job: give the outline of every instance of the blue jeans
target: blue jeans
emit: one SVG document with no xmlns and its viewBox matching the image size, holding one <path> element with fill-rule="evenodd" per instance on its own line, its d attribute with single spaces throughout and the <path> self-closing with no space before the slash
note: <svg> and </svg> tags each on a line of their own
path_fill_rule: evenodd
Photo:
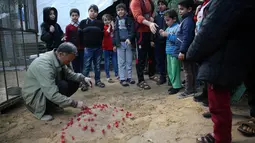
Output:
<svg viewBox="0 0 255 143">
<path fill-rule="evenodd" d="M 84 68 L 83 73 L 87 78 L 89 75 L 89 74 L 92 62 L 93 62 L 93 67 L 95 75 L 95 81 L 96 83 L 100 81 L 100 67 L 102 52 L 102 48 L 100 47 L 98 48 L 85 48 L 84 51 Z"/>
<path fill-rule="evenodd" d="M 119 76 L 118 75 L 118 71 L 117 56 L 117 52 L 115 52 L 111 50 L 104 50 L 104 66 L 107 79 L 108 78 L 110 78 L 110 72 L 109 74 L 110 68 L 110 57 L 112 60 L 112 64 L 114 69 L 115 77 Z"/>
<path fill-rule="evenodd" d="M 121 42 L 121 46 L 117 48 L 118 59 L 118 63 L 119 71 L 120 80 L 126 80 L 128 78 L 132 79 L 132 47 L 126 44 L 124 43 L 126 42 Z"/>
</svg>

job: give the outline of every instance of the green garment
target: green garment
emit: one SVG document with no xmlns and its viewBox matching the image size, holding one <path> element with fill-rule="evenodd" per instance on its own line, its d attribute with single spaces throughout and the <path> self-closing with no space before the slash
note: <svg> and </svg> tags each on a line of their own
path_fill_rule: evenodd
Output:
<svg viewBox="0 0 255 143">
<path fill-rule="evenodd" d="M 181 71 L 181 61 L 180 61 L 175 57 L 174 57 L 169 54 L 167 54 L 167 69 L 168 75 L 169 77 L 173 88 L 181 88 L 181 75 L 180 77 Z"/>
<path fill-rule="evenodd" d="M 40 119 L 44 115 L 46 108 L 46 99 L 62 107 L 70 106 L 72 101 L 71 98 L 66 96 L 59 93 L 59 90 L 56 84 L 56 81 L 63 80 L 68 80 L 80 82 L 84 80 L 85 76 L 79 73 L 75 73 L 69 68 L 65 65 L 61 65 L 55 54 L 55 50 L 48 52 L 37 58 L 32 62 L 27 71 L 24 78 L 24 84 L 22 90 L 22 96 L 25 101 L 27 108 L 32 112 L 33 112 L 36 117 Z"/>
</svg>

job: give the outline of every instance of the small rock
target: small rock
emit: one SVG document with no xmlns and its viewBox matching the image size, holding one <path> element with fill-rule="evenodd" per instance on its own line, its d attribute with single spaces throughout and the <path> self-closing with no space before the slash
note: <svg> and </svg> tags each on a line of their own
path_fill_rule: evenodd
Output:
<svg viewBox="0 0 255 143">
<path fill-rule="evenodd" d="M 27 128 L 30 129 L 34 129 L 34 126 L 30 125 L 28 125 Z"/>
<path fill-rule="evenodd" d="M 148 139 L 147 141 L 151 143 L 153 143 L 152 139 Z"/>
</svg>

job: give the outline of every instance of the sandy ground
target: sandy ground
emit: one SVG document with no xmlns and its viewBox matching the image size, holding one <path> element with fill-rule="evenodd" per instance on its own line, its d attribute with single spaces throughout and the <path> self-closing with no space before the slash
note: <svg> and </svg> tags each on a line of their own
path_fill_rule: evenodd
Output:
<svg viewBox="0 0 255 143">
<path fill-rule="evenodd" d="M 104 103 L 118 108 L 119 110 L 121 108 L 132 113 L 133 119 L 129 118 L 117 128 L 111 129 L 111 131 L 106 130 L 106 135 L 102 135 L 100 127 L 93 133 L 88 131 L 84 133 L 77 125 L 75 129 L 67 131 L 77 138 L 73 142 L 70 138 L 65 142 L 87 143 L 170 143 L 195 143 L 196 138 L 207 133 L 212 132 L 212 121 L 209 119 L 205 119 L 200 115 L 208 109 L 193 101 L 191 97 L 186 99 L 177 99 L 175 95 L 168 95 L 167 93 L 168 85 L 157 86 L 153 81 L 147 81 L 152 87 L 152 89 L 148 91 L 141 90 L 134 85 L 125 88 L 120 86 L 118 82 L 111 84 L 107 83 L 106 88 L 102 89 L 95 87 L 86 92 L 77 91 L 73 97 L 76 99 L 83 100 L 89 106 L 93 106 L 93 104 Z M 38 121 L 23 105 L 19 105 L 7 112 L 0 115 L 0 143 L 60 143 L 61 129 L 65 127 L 69 120 L 76 114 L 80 112 L 80 110 L 71 108 L 66 108 L 63 114 L 56 113 L 54 116 L 55 120 L 48 122 Z M 247 138 L 242 136 L 237 130 L 236 122 L 247 119 L 248 111 L 247 101 L 243 101 L 243 102 L 233 106 L 233 128 L 232 130 L 233 142 L 238 143 L 255 143 L 255 138 Z M 104 119 L 98 118 L 97 123 L 106 126 L 107 124 Z M 97 116 L 112 116 L 109 114 L 100 114 L 98 110 Z M 109 117 L 105 117 L 112 121 L 114 120 Z M 86 136 L 81 139 L 80 135 Z M 120 119 L 122 115 L 118 117 Z M 106 83 L 104 79 L 102 80 Z"/>
</svg>

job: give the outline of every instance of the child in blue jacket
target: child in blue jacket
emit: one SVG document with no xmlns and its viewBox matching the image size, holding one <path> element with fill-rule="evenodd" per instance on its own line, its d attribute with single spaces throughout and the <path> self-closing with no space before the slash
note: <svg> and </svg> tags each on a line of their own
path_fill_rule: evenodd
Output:
<svg viewBox="0 0 255 143">
<path fill-rule="evenodd" d="M 174 54 L 174 56 L 178 57 L 179 60 L 183 61 L 183 65 L 185 77 L 185 91 L 179 95 L 178 94 L 178 98 L 185 98 L 192 94 L 196 92 L 196 65 L 194 62 L 186 61 L 184 60 L 185 55 L 188 50 L 188 49 L 194 38 L 195 34 L 195 23 L 193 19 L 193 17 L 192 8 L 194 4 L 194 0 L 180 0 L 178 4 L 179 13 L 182 18 L 182 22 L 181 22 L 177 33 L 176 48 Z"/>
</svg>

